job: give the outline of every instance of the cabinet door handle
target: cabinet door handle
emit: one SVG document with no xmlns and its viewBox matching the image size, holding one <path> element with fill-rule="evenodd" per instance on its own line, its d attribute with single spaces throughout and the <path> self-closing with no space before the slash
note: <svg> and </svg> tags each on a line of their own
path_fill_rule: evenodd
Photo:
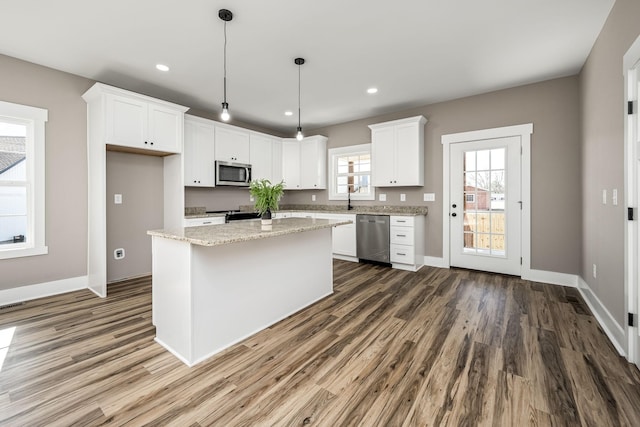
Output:
<svg viewBox="0 0 640 427">
<path fill-rule="evenodd" d="M 208 222 L 203 222 L 204 225 L 208 224 L 212 224 L 212 222 L 210 221 L 206 221 Z"/>
<path fill-rule="evenodd" d="M 406 256 L 406 254 L 404 253 L 396 253 L 396 255 L 402 256 Z"/>
<path fill-rule="evenodd" d="M 397 234 L 397 237 L 406 237 L 406 235 L 402 234 Z"/>
</svg>

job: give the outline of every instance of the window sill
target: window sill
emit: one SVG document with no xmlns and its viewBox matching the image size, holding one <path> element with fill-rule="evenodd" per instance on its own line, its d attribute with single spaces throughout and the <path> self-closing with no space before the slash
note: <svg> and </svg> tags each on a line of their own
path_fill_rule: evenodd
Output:
<svg viewBox="0 0 640 427">
<path fill-rule="evenodd" d="M 0 250 L 0 260 L 32 256 L 43 255 L 48 254 L 48 246 L 40 246 L 42 247 L 26 248 L 16 248 L 6 249 Z"/>
</svg>

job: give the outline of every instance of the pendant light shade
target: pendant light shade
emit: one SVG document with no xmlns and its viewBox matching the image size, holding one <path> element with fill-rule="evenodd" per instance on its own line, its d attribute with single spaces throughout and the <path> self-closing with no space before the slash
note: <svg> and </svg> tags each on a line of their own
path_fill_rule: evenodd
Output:
<svg viewBox="0 0 640 427">
<path fill-rule="evenodd" d="M 226 9 L 220 9 L 218 15 L 220 19 L 224 21 L 224 80 L 223 82 L 224 86 L 224 99 L 222 105 L 221 119 L 226 122 L 230 119 L 230 115 L 228 109 L 227 97 L 226 70 L 226 61 L 227 39 L 226 28 L 227 22 L 231 21 L 233 17 L 232 12 Z"/>
<path fill-rule="evenodd" d="M 299 73 L 298 78 L 298 124 L 296 138 L 300 142 L 304 137 L 302 132 L 301 121 L 301 107 L 300 109 L 301 101 L 300 103 L 301 95 L 301 67 L 306 61 L 302 58 L 296 58 L 294 61 L 297 66 L 298 64 L 298 69 Z"/>
</svg>

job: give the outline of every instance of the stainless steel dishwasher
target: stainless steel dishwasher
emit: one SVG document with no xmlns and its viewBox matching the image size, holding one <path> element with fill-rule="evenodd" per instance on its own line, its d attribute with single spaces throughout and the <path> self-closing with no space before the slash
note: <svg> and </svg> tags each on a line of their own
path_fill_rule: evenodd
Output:
<svg viewBox="0 0 640 427">
<path fill-rule="evenodd" d="M 357 257 L 361 260 L 373 261 L 385 263 L 390 263 L 390 219 L 388 215 L 377 215 L 357 214 L 356 220 Z"/>
</svg>

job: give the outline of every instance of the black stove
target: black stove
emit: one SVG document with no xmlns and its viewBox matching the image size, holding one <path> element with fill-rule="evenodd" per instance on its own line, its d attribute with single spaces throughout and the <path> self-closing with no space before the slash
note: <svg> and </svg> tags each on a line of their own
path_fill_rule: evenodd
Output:
<svg viewBox="0 0 640 427">
<path fill-rule="evenodd" d="M 225 222 L 227 223 L 232 221 L 243 220 L 256 219 L 261 217 L 260 213 L 255 212 L 251 212 L 235 210 L 223 210 L 221 211 L 208 211 L 205 213 L 214 213 L 225 214 Z"/>
</svg>

